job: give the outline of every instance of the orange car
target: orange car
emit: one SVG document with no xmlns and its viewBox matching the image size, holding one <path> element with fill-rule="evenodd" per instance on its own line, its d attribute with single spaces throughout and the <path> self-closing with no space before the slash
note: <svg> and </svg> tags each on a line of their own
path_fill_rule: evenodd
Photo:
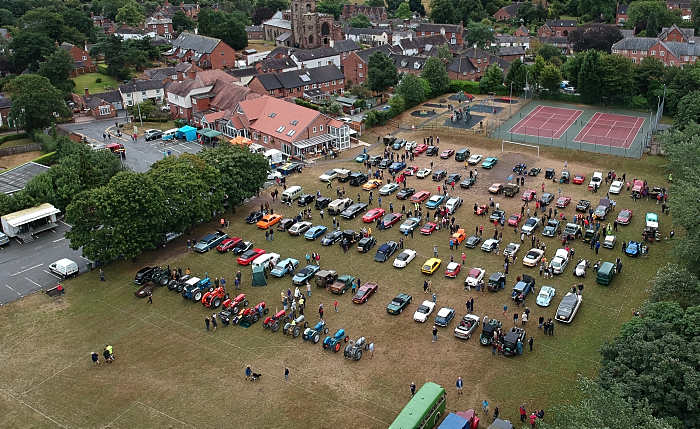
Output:
<svg viewBox="0 0 700 429">
<path fill-rule="evenodd" d="M 459 229 L 457 232 L 452 235 L 452 240 L 457 244 L 461 244 L 466 238 L 466 233 L 463 229 Z"/>
<path fill-rule="evenodd" d="M 264 216 L 261 220 L 257 222 L 257 226 L 262 229 L 266 229 L 272 226 L 280 221 L 283 217 L 282 215 L 278 214 L 269 214 Z"/>
<path fill-rule="evenodd" d="M 382 185 L 383 181 L 379 179 L 372 179 L 363 185 L 363 189 L 366 190 L 371 190 L 376 188 L 380 185 Z"/>
</svg>

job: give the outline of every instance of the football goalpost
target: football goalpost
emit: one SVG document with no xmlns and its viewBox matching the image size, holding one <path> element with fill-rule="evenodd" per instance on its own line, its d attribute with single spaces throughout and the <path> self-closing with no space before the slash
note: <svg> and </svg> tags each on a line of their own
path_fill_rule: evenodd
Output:
<svg viewBox="0 0 700 429">
<path fill-rule="evenodd" d="M 528 144 L 515 142 L 506 140 L 502 140 L 502 154 L 504 151 L 504 147 L 505 143 L 514 145 L 523 146 L 531 148 L 536 148 L 537 150 L 537 158 L 539 158 L 540 152 L 540 147 L 536 145 L 532 145 Z"/>
</svg>

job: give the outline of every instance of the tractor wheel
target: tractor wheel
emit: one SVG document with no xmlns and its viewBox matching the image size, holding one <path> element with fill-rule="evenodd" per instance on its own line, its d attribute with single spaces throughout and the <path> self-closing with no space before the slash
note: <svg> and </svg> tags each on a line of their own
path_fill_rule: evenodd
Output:
<svg viewBox="0 0 700 429">
<path fill-rule="evenodd" d="M 271 331 L 273 332 L 277 332 L 279 329 L 281 324 L 279 320 L 275 320 L 272 324 L 271 327 Z"/>
<path fill-rule="evenodd" d="M 361 349 L 357 349 L 355 353 L 354 358 L 355 361 L 359 361 L 361 358 L 363 353 Z"/>
<path fill-rule="evenodd" d="M 203 295 L 201 291 L 196 291 L 193 297 L 194 301 L 201 301 Z"/>
<path fill-rule="evenodd" d="M 264 329 L 268 329 L 270 326 L 267 322 L 263 322 L 263 327 Z"/>
<path fill-rule="evenodd" d="M 349 345 L 348 344 L 345 348 L 344 353 L 344 357 L 347 358 L 351 358 L 351 346 Z"/>
<path fill-rule="evenodd" d="M 329 344 L 326 344 L 324 340 L 323 347 L 325 349 L 329 348 Z"/>
<path fill-rule="evenodd" d="M 214 290 L 214 286 L 210 286 L 208 291 L 211 292 L 215 291 Z"/>
<path fill-rule="evenodd" d="M 256 312 L 252 315 L 252 319 L 253 323 L 256 323 L 260 318 L 260 314 L 259 316 L 258 312 Z"/>
<path fill-rule="evenodd" d="M 341 346 L 340 342 L 337 342 L 334 347 L 334 350 L 332 350 L 336 353 L 340 350 Z"/>
<path fill-rule="evenodd" d="M 266 315 L 269 313 L 269 309 L 267 308 L 265 308 L 263 312 L 265 316 Z"/>
<path fill-rule="evenodd" d="M 289 316 L 285 316 L 284 318 L 284 322 L 287 323 L 291 322 L 290 321 L 290 317 Z"/>
<path fill-rule="evenodd" d="M 243 306 L 246 307 L 249 305 L 249 301 L 248 300 L 244 300 L 243 302 Z"/>
<path fill-rule="evenodd" d="M 313 335 L 312 340 L 313 344 L 317 344 L 318 343 L 320 339 L 320 335 L 317 333 Z"/>
<path fill-rule="evenodd" d="M 168 284 L 168 278 L 167 276 L 164 276 L 160 279 L 159 284 L 162 286 L 166 286 L 164 285 Z"/>
<path fill-rule="evenodd" d="M 304 328 L 308 328 L 308 322 L 305 322 L 304 324 Z"/>
<path fill-rule="evenodd" d="M 344 341 L 345 342 L 347 343 L 349 340 L 349 336 L 345 336 Z"/>
<path fill-rule="evenodd" d="M 229 295 L 230 294 L 226 293 L 223 298 L 224 302 L 225 301 L 229 299 Z"/>
<path fill-rule="evenodd" d="M 211 303 L 211 307 L 215 309 L 219 307 L 221 303 L 221 299 L 217 297 L 216 299 L 215 297 Z"/>
<path fill-rule="evenodd" d="M 369 349 L 369 345 L 367 342 L 364 347 L 365 350 L 368 350 Z"/>
<path fill-rule="evenodd" d="M 237 315 L 239 312 L 239 308 L 236 304 L 236 306 L 233 306 L 231 310 L 232 314 Z"/>
<path fill-rule="evenodd" d="M 324 334 L 328 334 L 329 330 L 328 328 L 324 328 Z"/>
<path fill-rule="evenodd" d="M 182 284 L 178 284 L 176 289 L 178 293 L 181 293 L 183 291 L 184 287 L 184 285 Z"/>
<path fill-rule="evenodd" d="M 293 338 L 297 338 L 300 334 L 300 328 L 301 327 L 297 326 L 293 329 L 292 334 L 292 336 Z"/>
</svg>

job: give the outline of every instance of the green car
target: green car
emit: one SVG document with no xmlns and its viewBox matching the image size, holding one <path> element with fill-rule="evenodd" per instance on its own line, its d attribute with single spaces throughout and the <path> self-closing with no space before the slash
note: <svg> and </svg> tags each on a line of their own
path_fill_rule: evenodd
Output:
<svg viewBox="0 0 700 429">
<path fill-rule="evenodd" d="M 488 157 L 490 158 L 486 158 L 482 163 L 482 168 L 489 169 L 490 169 L 494 166 L 495 166 L 498 161 L 498 158 L 494 157 Z"/>
<path fill-rule="evenodd" d="M 401 314 L 404 308 L 410 304 L 412 300 L 412 296 L 402 293 L 395 297 L 392 301 L 387 307 L 387 312 L 391 314 Z"/>
</svg>

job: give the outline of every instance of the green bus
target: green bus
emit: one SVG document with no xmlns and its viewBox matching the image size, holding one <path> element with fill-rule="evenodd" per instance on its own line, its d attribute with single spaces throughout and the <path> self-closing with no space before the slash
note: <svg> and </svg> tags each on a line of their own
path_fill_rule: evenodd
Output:
<svg viewBox="0 0 700 429">
<path fill-rule="evenodd" d="M 389 429 L 430 429 L 434 427 L 446 409 L 446 402 L 445 389 L 434 383 L 428 382 L 420 388 L 390 426 Z"/>
</svg>

